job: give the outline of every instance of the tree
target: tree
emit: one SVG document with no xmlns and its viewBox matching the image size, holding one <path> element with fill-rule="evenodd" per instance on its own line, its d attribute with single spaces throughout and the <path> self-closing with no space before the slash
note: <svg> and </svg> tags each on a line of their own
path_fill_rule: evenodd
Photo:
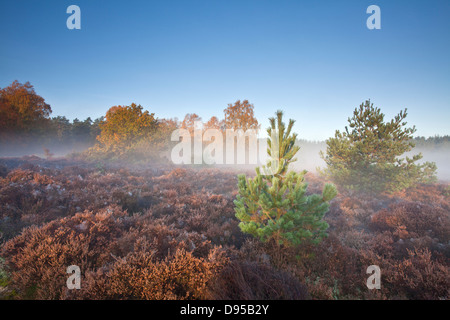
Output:
<svg viewBox="0 0 450 320">
<path fill-rule="evenodd" d="M 291 132 L 294 122 L 291 118 L 287 127 L 282 120 L 282 111 L 276 113 L 277 118 L 270 118 L 271 127 L 268 128 L 268 153 L 271 158 L 266 166 L 262 167 L 264 174 L 262 174 L 260 168 L 256 168 L 256 178 L 248 178 L 243 174 L 238 176 L 238 183 L 239 193 L 235 201 L 235 207 L 236 217 L 241 221 L 239 225 L 242 232 L 250 234 L 264 242 L 274 239 L 278 245 L 297 245 L 304 242 L 319 243 L 326 235 L 328 224 L 322 219 L 329 208 L 329 202 L 338 194 L 333 184 L 325 184 L 322 195 L 315 194 L 306 196 L 307 184 L 304 178 L 307 171 L 297 172 L 288 170 L 289 164 L 295 161 L 294 157 L 300 148 L 295 145 L 297 134 Z"/>
<path fill-rule="evenodd" d="M 0 90 L 0 131 L 8 133 L 14 133 L 27 134 L 38 131 L 44 130 L 49 121 L 49 116 L 52 111 L 50 106 L 41 96 L 37 95 L 32 85 L 28 82 L 21 84 L 16 80 L 11 85 Z"/>
<path fill-rule="evenodd" d="M 345 126 L 345 132 L 335 131 L 335 137 L 326 141 L 327 147 L 326 156 L 321 151 L 321 157 L 325 160 L 327 168 L 322 172 L 337 184 L 345 188 L 374 193 L 391 192 L 405 189 L 419 182 L 430 182 L 435 180 L 436 164 L 428 162 L 420 164 L 415 163 L 423 157 L 420 153 L 410 157 L 400 158 L 404 153 L 412 150 L 414 146 L 412 134 L 416 131 L 415 127 L 407 128 L 407 122 L 404 121 L 407 115 L 407 109 L 401 112 L 388 122 L 384 122 L 385 115 L 369 101 L 366 101 L 354 110 L 352 118 L 348 118 L 349 128 Z"/>
<path fill-rule="evenodd" d="M 146 139 L 151 139 L 151 135 L 157 130 L 157 121 L 154 116 L 154 112 L 150 114 L 148 111 L 143 111 L 143 107 L 133 103 L 129 106 L 115 106 L 110 108 L 107 112 L 104 120 L 100 125 L 101 134 L 96 138 L 101 144 L 101 148 L 114 153 L 118 155 L 123 154 L 133 148 L 136 144 L 141 142 Z"/>
<path fill-rule="evenodd" d="M 236 130 L 241 129 L 245 131 L 249 129 L 253 129 L 258 130 L 260 126 L 257 120 L 254 115 L 254 108 L 253 104 L 250 104 L 248 100 L 242 101 L 238 100 L 233 104 L 228 104 L 228 107 L 224 111 L 225 118 L 224 119 L 224 124 L 227 129 L 232 129 Z"/>
<path fill-rule="evenodd" d="M 77 118 L 73 120 L 72 129 L 72 136 L 74 140 L 78 143 L 85 143 L 90 141 L 91 137 L 91 130 L 93 123 L 92 119 L 89 117 L 82 121 L 81 121 Z"/>
<path fill-rule="evenodd" d="M 201 122 L 201 117 L 194 113 L 187 113 L 185 117 L 181 124 L 181 128 L 189 130 L 192 136 L 193 135 L 195 127 L 195 122 Z"/>
<path fill-rule="evenodd" d="M 178 128 L 179 124 L 176 119 L 159 119 L 155 118 L 154 113 L 144 110 L 142 106 L 133 103 L 129 106 L 115 106 L 110 108 L 104 117 L 95 120 L 91 126 L 91 133 L 100 131 L 97 139 L 99 143 L 85 152 L 84 155 L 92 159 L 124 160 L 136 163 L 144 161 L 160 161 L 166 155 L 171 143 L 170 139 L 172 131 Z M 88 118 L 85 122 L 92 121 Z"/>
<path fill-rule="evenodd" d="M 105 119 L 104 116 L 101 116 L 93 121 L 92 124 L 90 132 L 91 138 L 91 140 L 96 140 L 97 136 L 99 136 L 101 133 L 100 125 L 103 123 Z"/>
<path fill-rule="evenodd" d="M 208 121 L 208 122 L 204 124 L 204 128 L 205 130 L 210 129 L 217 129 L 221 130 L 223 126 L 223 121 L 220 121 L 217 117 L 213 116 Z"/>
<path fill-rule="evenodd" d="M 156 132 L 152 133 L 152 139 L 147 142 L 149 142 L 148 146 L 154 151 L 153 154 L 157 153 L 161 156 L 165 156 L 167 158 L 171 157 L 169 151 L 175 143 L 171 141 L 172 132 L 179 128 L 179 122 L 176 118 L 174 119 L 158 119 L 157 128 Z"/>
<path fill-rule="evenodd" d="M 69 119 L 68 119 L 64 116 L 59 116 L 51 118 L 50 125 L 50 130 L 56 137 L 59 141 L 62 141 L 68 139 L 69 133 L 71 130 L 72 126 Z"/>
</svg>

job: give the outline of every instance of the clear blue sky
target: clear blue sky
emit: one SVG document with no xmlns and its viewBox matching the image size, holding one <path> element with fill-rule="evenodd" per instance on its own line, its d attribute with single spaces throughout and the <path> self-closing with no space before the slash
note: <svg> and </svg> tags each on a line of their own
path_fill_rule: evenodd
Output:
<svg viewBox="0 0 450 320">
<path fill-rule="evenodd" d="M 331 1 L 285 1 L 279 0 L 137 1 L 66 0 L 50 1 L 0 0 L 0 87 L 5 87 L 16 79 L 22 82 L 30 81 L 39 95 L 43 96 L 53 109 L 53 116 L 64 115 L 70 119 L 103 116 L 110 106 L 138 103 L 158 117 L 177 117 L 181 120 L 187 112 L 197 112 L 205 121 L 214 115 L 221 118 L 228 103 L 245 98 L 254 104 L 257 117 L 266 128 L 268 118 L 278 109 L 285 110 L 285 116 L 296 120 L 295 130 L 301 138 L 321 140 L 333 135 L 336 129 L 343 129 L 354 108 L 368 98 L 390 118 L 404 108 L 408 108 L 408 124 L 417 126 L 417 135 L 449 134 L 450 108 L 450 1 L 351 0 Z M 366 9 L 371 3 L 381 7 L 381 30 L 368 30 Z M 81 8 L 81 30 L 67 30 L 67 7 L 73 3 Z"/>
</svg>

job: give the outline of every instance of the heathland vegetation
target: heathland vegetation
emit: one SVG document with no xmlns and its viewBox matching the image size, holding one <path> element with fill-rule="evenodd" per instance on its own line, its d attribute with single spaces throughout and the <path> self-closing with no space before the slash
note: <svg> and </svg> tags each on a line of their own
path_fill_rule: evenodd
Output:
<svg viewBox="0 0 450 320">
<path fill-rule="evenodd" d="M 449 299 L 450 215 L 450 188 L 448 182 L 436 180 L 436 174 L 442 168 L 431 161 L 423 161 L 417 149 L 449 152 L 449 137 L 413 137 L 416 128 L 406 126 L 406 110 L 387 122 L 382 112 L 368 101 L 356 108 L 347 128 L 321 144 L 301 141 L 295 132 L 294 121 L 283 122 L 281 112 L 277 112 L 267 131 L 269 163 L 261 168 L 199 165 L 175 165 L 170 162 L 170 149 L 178 142 L 171 139 L 173 130 L 182 129 L 195 136 L 195 124 L 202 117 L 192 112 L 182 120 L 160 118 L 136 104 L 111 107 L 102 118 L 70 121 L 64 117 L 51 117 L 52 109 L 34 90 L 31 84 L 14 83 L 0 90 L 0 157 L 0 212 L 0 297 L 4 299 Z M 206 121 L 202 130 L 261 129 L 253 113 L 254 107 L 248 100 L 239 100 L 225 108 L 223 121 L 215 116 Z M 322 149 L 323 167 L 319 174 L 297 168 L 312 149 L 317 157 Z M 375 264 L 381 268 L 381 289 L 368 289 L 366 268 Z M 81 290 L 72 290 L 67 287 L 67 267 L 77 265 L 81 271 Z M 21 150 L 27 150 L 28 156 L 10 157 Z M 44 156 L 34 156 L 39 150 Z M 60 149 L 69 154 L 61 156 Z"/>
</svg>

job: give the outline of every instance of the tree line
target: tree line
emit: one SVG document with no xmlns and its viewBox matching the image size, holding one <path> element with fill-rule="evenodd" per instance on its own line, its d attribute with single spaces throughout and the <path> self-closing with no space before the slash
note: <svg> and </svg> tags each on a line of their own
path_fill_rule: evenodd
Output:
<svg viewBox="0 0 450 320">
<path fill-rule="evenodd" d="M 103 117 L 93 120 L 89 117 L 84 120 L 75 119 L 71 121 L 64 116 L 59 116 L 51 117 L 52 110 L 50 105 L 45 102 L 45 99 L 36 93 L 33 86 L 28 82 L 22 84 L 15 80 L 12 84 L 4 88 L 0 88 L 0 147 L 0 151 L 6 151 L 3 149 L 26 149 L 30 147 L 43 148 L 56 148 L 59 146 L 65 146 L 66 148 L 91 145 L 95 143 L 97 137 L 100 132 L 100 124 L 103 120 Z"/>
<path fill-rule="evenodd" d="M 14 81 L 10 86 L 0 89 L 0 147 L 4 148 L 12 145 L 21 147 L 28 144 L 42 145 L 47 155 L 51 155 L 51 147 L 60 144 L 72 146 L 81 146 L 83 159 L 100 160 L 118 160 L 135 161 L 164 160 L 164 156 L 169 159 L 168 154 L 175 142 L 171 140 L 172 132 L 178 128 L 185 129 L 193 135 L 196 123 L 202 120 L 200 116 L 194 113 L 188 113 L 183 120 L 158 118 L 140 105 L 133 103 L 128 106 L 113 106 L 106 112 L 105 116 L 94 120 L 88 118 L 83 121 L 76 119 L 71 121 L 62 116 L 50 117 L 52 110 L 42 97 L 35 92 L 33 86 L 28 82 L 24 84 Z M 377 192 L 388 189 L 392 191 L 406 188 L 416 181 L 433 181 L 437 165 L 427 162 L 419 164 L 423 154 L 416 154 L 409 157 L 405 155 L 417 146 L 436 146 L 449 145 L 449 136 L 437 136 L 428 138 L 412 136 L 416 131 L 415 127 L 406 127 L 407 110 L 402 110 L 393 120 L 385 121 L 384 114 L 368 100 L 355 109 L 352 117 L 348 119 L 348 126 L 342 131 L 337 130 L 334 136 L 325 141 L 327 151 L 321 153 L 321 158 L 327 163 L 323 173 L 329 176 L 339 185 L 345 185 L 353 189 L 363 189 Z M 238 100 L 234 103 L 230 103 L 223 111 L 223 120 L 213 116 L 203 124 L 203 129 L 243 129 L 260 129 L 260 125 L 254 114 L 254 106 L 247 100 Z"/>
<path fill-rule="evenodd" d="M 135 157 L 139 158 L 155 156 L 170 144 L 170 136 L 173 131 L 178 128 L 186 129 L 193 132 L 196 121 L 202 121 L 201 117 L 195 113 L 188 113 L 181 122 L 176 118 L 167 119 L 158 117 L 133 102 L 130 106 L 114 106 L 109 109 L 104 116 L 93 120 L 89 117 L 84 120 L 75 119 L 71 121 L 64 116 L 51 117 L 52 111 L 51 106 L 45 102 L 45 99 L 36 93 L 33 86 L 28 82 L 23 84 L 15 80 L 10 86 L 0 89 L 0 153 L 6 149 L 26 149 L 30 146 L 46 150 L 63 146 L 67 149 L 89 149 L 84 155 L 94 158 L 114 158 Z M 230 103 L 224 111 L 223 119 L 213 116 L 202 125 L 204 129 L 254 129 L 260 128 L 253 111 L 255 107 L 247 100 L 238 100 L 234 103 Z"/>
</svg>

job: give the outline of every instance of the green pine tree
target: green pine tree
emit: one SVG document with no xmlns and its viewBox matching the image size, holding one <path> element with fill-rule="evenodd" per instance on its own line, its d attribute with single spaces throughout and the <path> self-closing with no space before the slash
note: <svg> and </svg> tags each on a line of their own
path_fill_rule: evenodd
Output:
<svg viewBox="0 0 450 320">
<path fill-rule="evenodd" d="M 364 192 L 377 193 L 385 192 L 390 193 L 405 189 L 417 183 L 424 182 L 431 182 L 436 179 L 435 175 L 436 167 L 435 163 L 426 162 L 421 164 L 415 163 L 423 157 L 420 153 L 411 157 L 400 158 L 404 153 L 412 150 L 414 146 L 412 135 L 416 130 L 414 126 L 410 128 L 405 127 L 407 123 L 403 120 L 407 117 L 407 109 L 403 110 L 389 122 L 384 122 L 384 115 L 379 108 L 375 108 L 371 102 L 367 101 L 354 110 L 353 117 L 348 119 L 350 129 L 345 126 L 345 132 L 336 131 L 335 136 L 326 141 L 327 147 L 326 156 L 322 151 L 321 156 L 328 166 L 322 172 L 338 185 L 348 189 L 359 190 Z"/>
<path fill-rule="evenodd" d="M 250 234 L 264 242 L 274 239 L 278 245 L 294 246 L 307 241 L 318 243 L 327 236 L 326 231 L 330 226 L 322 219 L 329 208 L 329 202 L 338 194 L 333 184 L 326 184 L 321 195 L 316 194 L 306 195 L 307 185 L 304 178 L 306 171 L 298 172 L 288 171 L 289 164 L 297 159 L 293 158 L 300 148 L 295 143 L 297 135 L 291 132 L 295 121 L 291 119 L 286 127 L 282 120 L 282 112 L 278 111 L 275 118 L 269 118 L 271 126 L 267 130 L 269 136 L 268 141 L 268 148 L 269 160 L 267 166 L 263 166 L 263 175 L 260 168 L 256 168 L 256 176 L 252 179 L 242 175 L 238 175 L 238 183 L 239 193 L 235 201 L 235 206 L 236 217 L 241 221 L 239 225 L 242 232 Z"/>
</svg>

